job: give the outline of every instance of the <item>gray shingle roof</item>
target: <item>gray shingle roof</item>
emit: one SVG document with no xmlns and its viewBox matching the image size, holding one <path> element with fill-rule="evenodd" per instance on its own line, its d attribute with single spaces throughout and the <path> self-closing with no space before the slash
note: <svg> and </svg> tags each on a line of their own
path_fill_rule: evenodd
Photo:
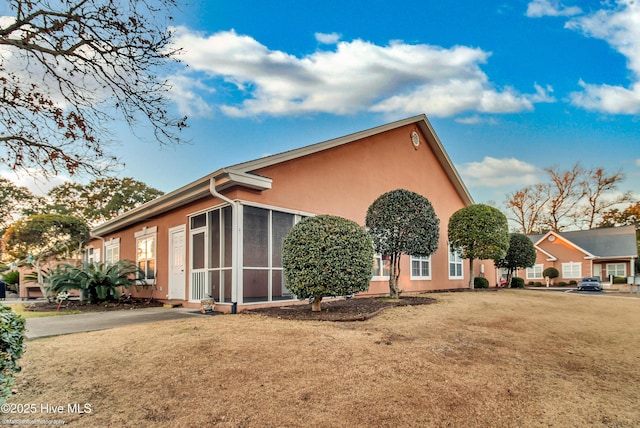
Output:
<svg viewBox="0 0 640 428">
<path fill-rule="evenodd" d="M 625 226 L 621 227 L 616 227 L 564 232 L 558 232 L 557 234 L 577 246 L 597 257 L 638 257 L 638 252 L 635 226 Z M 547 234 L 538 234 L 536 235 L 527 235 L 535 244 Z"/>
</svg>

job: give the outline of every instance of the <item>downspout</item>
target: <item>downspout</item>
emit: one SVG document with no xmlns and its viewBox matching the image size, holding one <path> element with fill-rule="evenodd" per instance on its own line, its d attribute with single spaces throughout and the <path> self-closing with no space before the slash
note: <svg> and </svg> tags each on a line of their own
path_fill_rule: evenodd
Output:
<svg viewBox="0 0 640 428">
<path fill-rule="evenodd" d="M 239 222 L 238 213 L 238 202 L 234 201 L 218 192 L 216 189 L 215 178 L 211 177 L 209 185 L 209 190 L 212 196 L 216 197 L 228 203 L 232 208 L 232 228 L 234 232 L 234 236 L 232 238 L 232 273 L 231 296 L 232 303 L 231 312 L 233 314 L 237 313 L 237 301 L 238 291 L 237 289 L 239 282 L 237 277 L 239 272 L 238 267 L 238 226 Z"/>
<path fill-rule="evenodd" d="M 100 256 L 102 262 L 102 258 L 105 253 L 106 245 L 106 239 L 101 236 L 94 235 L 90 233 L 90 238 L 92 238 L 99 239 L 102 243 L 100 251 L 101 251 Z"/>
</svg>

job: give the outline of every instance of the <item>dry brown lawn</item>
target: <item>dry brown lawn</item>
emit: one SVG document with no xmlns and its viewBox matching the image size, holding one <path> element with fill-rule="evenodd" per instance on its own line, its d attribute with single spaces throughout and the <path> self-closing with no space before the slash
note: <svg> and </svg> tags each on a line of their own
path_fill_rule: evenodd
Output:
<svg viewBox="0 0 640 428">
<path fill-rule="evenodd" d="M 195 426 L 250 427 L 486 427 L 577 427 L 590 426 L 631 427 L 640 425 L 640 299 L 515 290 L 497 292 L 436 294 L 436 304 L 393 308 L 368 321 L 344 323 L 286 320 L 246 314 L 204 317 L 29 341 L 11 403 L 90 404 L 92 413 L 51 415 L 12 415 L 14 419 L 62 419 L 72 426 L 190 427 Z"/>
</svg>

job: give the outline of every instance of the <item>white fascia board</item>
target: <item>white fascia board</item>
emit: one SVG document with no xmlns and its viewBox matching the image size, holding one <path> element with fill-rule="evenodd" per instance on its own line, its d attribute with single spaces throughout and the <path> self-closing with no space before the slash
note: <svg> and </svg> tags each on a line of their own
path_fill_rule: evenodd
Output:
<svg viewBox="0 0 640 428">
<path fill-rule="evenodd" d="M 223 169 L 221 174 L 214 176 L 216 190 L 220 191 L 236 185 L 261 191 L 271 189 L 272 181 L 270 178 L 244 172 L 228 168 Z"/>
</svg>

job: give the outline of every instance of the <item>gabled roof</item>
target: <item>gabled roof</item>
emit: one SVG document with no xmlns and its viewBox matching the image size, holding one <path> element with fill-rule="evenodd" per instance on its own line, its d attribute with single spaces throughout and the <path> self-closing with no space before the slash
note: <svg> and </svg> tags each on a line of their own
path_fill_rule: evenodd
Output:
<svg viewBox="0 0 640 428">
<path fill-rule="evenodd" d="M 338 138 L 269 156 L 222 168 L 191 183 L 123 214 L 92 229 L 92 235 L 101 236 L 145 220 L 189 203 L 210 194 L 209 189 L 210 183 L 214 183 L 216 191 L 221 191 L 230 187 L 238 185 L 260 190 L 265 190 L 271 188 L 271 179 L 252 173 L 255 171 L 270 166 L 289 161 L 336 147 L 354 142 L 364 138 L 413 124 L 419 127 L 436 157 L 458 193 L 466 205 L 473 204 L 473 200 L 436 134 L 426 115 L 422 114 Z"/>
<path fill-rule="evenodd" d="M 548 232 L 547 234 L 527 235 L 539 251 L 542 251 L 538 246 L 551 235 L 563 240 L 578 250 L 584 253 L 586 258 L 638 258 L 638 251 L 635 226 L 625 226 L 621 227 L 615 227 L 586 230 L 562 232 Z M 549 253 L 543 250 L 545 254 Z"/>
</svg>

